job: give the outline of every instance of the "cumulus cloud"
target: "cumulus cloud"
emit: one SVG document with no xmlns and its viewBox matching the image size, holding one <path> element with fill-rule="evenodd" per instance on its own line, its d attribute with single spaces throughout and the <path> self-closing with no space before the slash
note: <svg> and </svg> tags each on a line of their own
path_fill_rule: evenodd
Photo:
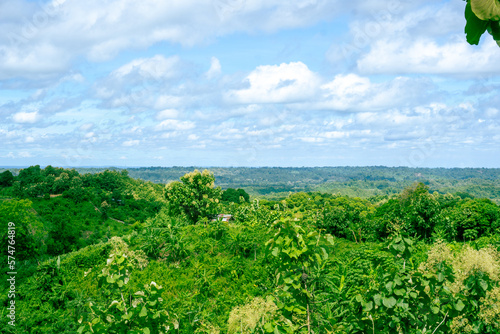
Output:
<svg viewBox="0 0 500 334">
<path fill-rule="evenodd" d="M 15 113 L 12 117 L 13 121 L 17 123 L 31 123 L 29 124 L 35 123 L 40 120 L 40 116 L 37 110 L 32 112 L 21 112 Z"/>
<path fill-rule="evenodd" d="M 123 143 L 122 145 L 126 147 L 130 147 L 139 145 L 140 141 L 138 140 L 128 140 L 124 142 Z"/>
<path fill-rule="evenodd" d="M 150 58 L 144 58 L 136 59 L 122 66 L 111 73 L 111 76 L 119 80 L 123 79 L 131 75 L 135 75 L 145 79 L 151 79 L 160 80 L 172 78 L 180 75 L 179 70 L 180 60 L 178 56 L 174 56 L 166 58 L 162 55 L 157 55 Z"/>
<path fill-rule="evenodd" d="M 157 131 L 174 130 L 182 131 L 183 130 L 189 130 L 194 128 L 195 127 L 195 123 L 191 121 L 182 121 L 174 119 L 168 119 L 161 122 L 155 126 L 155 130 Z"/>
<path fill-rule="evenodd" d="M 175 91 L 179 86 L 183 80 L 187 80 L 187 76 L 184 64 L 178 56 L 165 57 L 162 55 L 156 55 L 152 57 L 135 59 L 121 66 L 114 70 L 106 77 L 98 81 L 94 85 L 94 91 L 95 97 L 102 100 L 104 107 L 119 108 L 123 107 L 133 111 L 143 111 L 151 108 L 158 109 L 166 109 L 181 103 L 182 96 L 167 95 L 167 90 L 170 89 Z M 175 93 L 183 93 L 181 89 Z"/>
<path fill-rule="evenodd" d="M 366 74 L 386 74 L 419 73 L 458 74 L 470 74 L 500 72 L 498 47 L 492 39 L 488 39 L 477 49 L 473 48 L 463 40 L 453 41 L 440 45 L 434 40 L 421 38 L 416 40 L 400 39 L 382 40 L 375 43 L 367 54 L 358 59 L 357 65 L 360 72 Z"/>
<path fill-rule="evenodd" d="M 166 109 L 161 111 L 156 114 L 156 119 L 160 120 L 177 118 L 179 114 L 178 110 L 174 109 Z"/>
<path fill-rule="evenodd" d="M 311 97 L 315 94 L 320 82 L 319 77 L 314 73 L 302 62 L 294 62 L 286 64 L 259 66 L 247 76 L 245 80 L 249 83 L 250 88 L 229 91 L 226 95 L 226 100 L 238 103 L 288 103 L 301 101 Z"/>
<path fill-rule="evenodd" d="M 211 65 L 209 69 L 205 74 L 208 79 L 212 79 L 220 75 L 221 73 L 221 66 L 220 62 L 216 57 L 212 57 L 211 60 Z"/>
<path fill-rule="evenodd" d="M 346 110 L 371 110 L 399 106 L 410 105 L 417 100 L 421 101 L 430 92 L 430 88 L 434 88 L 433 83 L 427 80 L 399 77 L 383 82 L 375 83 L 371 81 L 369 77 L 364 77 L 350 72 L 350 74 L 337 74 L 333 80 L 321 86 L 322 95 L 321 100 L 313 104 L 316 108 L 323 109 Z"/>
<path fill-rule="evenodd" d="M 479 47 L 473 47 L 466 43 L 463 31 L 465 23 L 463 18 L 464 4 L 456 1 L 428 1 L 424 0 L 413 2 L 395 0 L 386 3 L 370 1 L 365 2 L 365 9 L 359 12 L 350 23 L 349 34 L 342 42 L 333 44 L 326 56 L 333 63 L 341 63 L 354 65 L 359 73 L 364 75 L 381 74 L 397 75 L 414 73 L 437 74 L 469 74 L 499 72 L 498 64 L 500 56 L 496 51 L 498 48 L 487 33 L 484 37 Z"/>
<path fill-rule="evenodd" d="M 40 5 L 27 0 L 19 1 L 8 0 L 2 2 L 0 12 L 9 19 L 0 20 L 0 30 L 10 32 L 0 37 L 0 72 L 4 78 L 33 77 L 37 75 L 64 71 L 70 64 L 73 59 L 83 56 L 91 61 L 98 62 L 113 59 L 122 51 L 130 48 L 143 49 L 160 42 L 166 42 L 188 46 L 203 44 L 220 36 L 237 32 L 273 31 L 283 29 L 304 26 L 339 14 L 335 9 L 336 1 L 317 0 L 311 1 L 298 0 L 285 2 L 276 0 L 264 2 L 260 1 L 221 0 L 209 1 L 193 0 L 178 2 L 165 2 L 154 0 L 106 1 L 89 0 L 84 2 L 76 1 L 53 0 Z"/>
</svg>

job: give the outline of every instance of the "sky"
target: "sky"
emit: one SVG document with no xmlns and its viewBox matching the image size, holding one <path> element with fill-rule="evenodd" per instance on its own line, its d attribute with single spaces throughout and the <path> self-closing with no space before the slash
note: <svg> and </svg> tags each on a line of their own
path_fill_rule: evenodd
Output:
<svg viewBox="0 0 500 334">
<path fill-rule="evenodd" d="M 416 0 L 286 0 L 85 0 L 1 0 L 0 8 L 0 166 L 50 165 L 68 167 L 99 166 L 252 166 L 325 166 L 500 167 L 500 49 L 487 33 L 477 46 L 467 45 L 465 38 L 464 1 Z"/>
</svg>

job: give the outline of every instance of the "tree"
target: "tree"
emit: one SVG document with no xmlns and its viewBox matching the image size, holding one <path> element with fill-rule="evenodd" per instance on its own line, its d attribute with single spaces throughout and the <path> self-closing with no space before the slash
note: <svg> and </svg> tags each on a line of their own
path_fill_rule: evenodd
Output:
<svg viewBox="0 0 500 334">
<path fill-rule="evenodd" d="M 500 47 L 500 0 L 467 0 L 465 11 L 466 24 L 465 31 L 467 42 L 472 45 L 478 45 L 481 36 L 487 31 L 493 38 Z"/>
<path fill-rule="evenodd" d="M 418 183 L 413 186 L 404 190 L 399 197 L 399 211 L 405 225 L 405 229 L 412 235 L 416 234 L 421 237 L 427 238 L 430 237 L 434 227 L 434 216 L 439 212 L 439 204 L 433 195 L 429 194 L 429 187 L 422 183 Z"/>
<path fill-rule="evenodd" d="M 39 165 L 35 165 L 37 166 L 31 166 L 25 169 L 21 169 L 17 178 L 21 183 L 21 186 L 24 187 L 30 184 L 39 183 L 43 181 L 44 177 L 44 176 L 41 171 L 41 169 Z"/>
<path fill-rule="evenodd" d="M 222 201 L 229 202 L 237 203 L 240 204 L 243 202 L 249 202 L 249 196 L 246 192 L 245 190 L 241 189 L 227 188 L 222 194 Z"/>
<path fill-rule="evenodd" d="M 500 208 L 488 199 L 467 199 L 461 201 L 457 204 L 442 211 L 437 218 L 438 229 L 443 232 L 448 240 L 462 240 L 464 241 L 476 239 L 484 235 L 488 235 L 495 232 L 500 226 Z"/>
<path fill-rule="evenodd" d="M 12 186 L 14 181 L 14 177 L 12 173 L 8 170 L 7 170 L 0 174 L 0 187 L 8 187 Z"/>
<path fill-rule="evenodd" d="M 168 202 L 168 207 L 170 214 L 178 215 L 184 213 L 192 223 L 196 223 L 201 218 L 208 217 L 217 213 L 217 209 L 221 196 L 221 191 L 220 187 L 214 187 L 215 176 L 207 170 L 201 172 L 197 170 L 186 174 L 180 178 L 181 182 L 171 182 L 166 187 L 166 198 Z"/>
<path fill-rule="evenodd" d="M 32 208 L 32 202 L 28 200 L 8 200 L 4 201 L 0 201 L 0 225 L 1 229 L 0 236 L 0 245 L 6 252 L 9 244 L 15 247 L 15 259 L 22 260 L 28 259 L 38 254 L 42 253 L 42 240 L 45 237 L 42 224 Z M 8 236 L 13 236 L 11 242 Z"/>
<path fill-rule="evenodd" d="M 315 307 L 318 303 L 316 299 L 328 284 L 326 270 L 329 264 L 328 260 L 329 255 L 324 246 L 334 246 L 333 237 L 329 234 L 322 236 L 316 231 L 307 231 L 289 218 L 285 218 L 273 223 L 272 227 L 276 232 L 272 238 L 266 243 L 266 254 L 271 266 L 275 268 L 275 274 L 276 289 L 274 299 L 281 317 L 275 318 L 273 322 L 267 323 L 265 327 L 267 332 L 306 333 L 321 332 L 312 329 L 319 327 L 316 317 Z"/>
</svg>

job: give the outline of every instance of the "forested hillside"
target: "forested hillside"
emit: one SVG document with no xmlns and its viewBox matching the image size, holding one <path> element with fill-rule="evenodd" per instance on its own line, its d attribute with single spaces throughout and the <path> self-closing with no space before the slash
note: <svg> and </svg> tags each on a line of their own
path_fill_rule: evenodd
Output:
<svg viewBox="0 0 500 334">
<path fill-rule="evenodd" d="M 0 172 L 0 217 L 3 272 L 0 301 L 1 312 L 0 329 L 1 333 L 500 333 L 500 207 L 491 199 L 498 186 L 498 170 L 429 170 L 373 168 L 303 169 L 217 169 L 201 172 L 187 168 L 88 171 L 34 166 L 22 170 Z M 291 184 L 290 189 L 275 191 L 269 198 L 256 198 L 255 189 L 263 193 L 267 181 L 271 186 Z M 133 173 L 141 173 L 158 183 L 132 178 Z M 298 191 L 301 181 L 307 187 L 324 191 Z M 346 195 L 359 190 L 364 196 Z M 179 174 L 163 177 L 165 171 Z M 389 186 L 378 188 L 385 181 Z"/>
<path fill-rule="evenodd" d="M 216 176 L 216 185 L 224 189 L 229 188 L 241 188 L 254 197 L 273 199 L 280 199 L 286 197 L 292 192 L 306 192 L 315 191 L 366 198 L 379 195 L 395 195 L 416 182 L 421 182 L 429 186 L 431 192 L 437 191 L 443 194 L 450 193 L 464 192 L 476 197 L 484 197 L 500 203 L 500 169 L 486 168 L 418 168 L 374 166 L 370 167 L 307 167 L 297 168 L 269 167 L 253 168 L 239 167 L 229 168 L 215 167 L 209 169 Z M 178 180 L 181 176 L 193 170 L 197 167 L 142 167 L 125 169 L 132 178 L 164 184 Z M 105 168 L 76 168 L 80 174 L 103 172 Z M 15 174 L 19 173 L 19 169 L 10 169 Z M 112 168 L 111 170 L 122 172 L 121 168 Z M 6 169 L 0 169 L 0 173 Z"/>
</svg>

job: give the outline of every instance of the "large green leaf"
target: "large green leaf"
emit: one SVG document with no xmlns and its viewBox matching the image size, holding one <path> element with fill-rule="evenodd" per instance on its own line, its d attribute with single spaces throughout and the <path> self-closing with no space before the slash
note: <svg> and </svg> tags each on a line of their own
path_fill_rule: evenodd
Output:
<svg viewBox="0 0 500 334">
<path fill-rule="evenodd" d="M 143 306 L 140 313 L 139 312 L 139 317 L 145 317 L 147 314 L 147 310 L 145 306 L 143 304 Z"/>
<path fill-rule="evenodd" d="M 388 298 L 383 298 L 382 302 L 384 306 L 388 308 L 392 308 L 396 305 L 397 301 L 394 297 L 390 297 Z"/>
<path fill-rule="evenodd" d="M 500 21 L 500 0 L 469 0 L 468 4 L 470 3 L 473 12 L 479 19 L 487 21 L 487 20 Z"/>
<path fill-rule="evenodd" d="M 459 301 L 455 304 L 455 309 L 459 312 L 460 312 L 464 309 L 465 305 L 461 300 L 457 300 Z"/>
<path fill-rule="evenodd" d="M 468 2 L 465 9 L 465 14 L 466 22 L 465 31 L 467 42 L 472 45 L 478 45 L 481 36 L 486 30 L 488 25 L 488 21 L 481 20 L 475 15 L 471 8 L 470 2 Z"/>
</svg>

